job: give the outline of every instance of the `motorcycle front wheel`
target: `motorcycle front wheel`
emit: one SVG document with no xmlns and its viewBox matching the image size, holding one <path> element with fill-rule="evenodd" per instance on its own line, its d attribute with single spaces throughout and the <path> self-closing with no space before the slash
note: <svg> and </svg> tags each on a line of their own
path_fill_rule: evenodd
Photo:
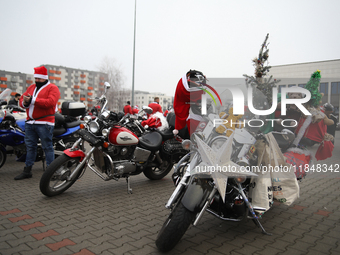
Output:
<svg viewBox="0 0 340 255">
<path fill-rule="evenodd" d="M 75 176 L 72 180 L 68 180 L 69 176 L 73 173 L 79 163 L 80 158 L 72 158 L 64 154 L 55 159 L 47 168 L 41 178 L 40 183 L 40 191 L 45 195 L 50 197 L 58 195 L 62 193 L 72 186 L 81 174 L 82 170 L 78 171 Z"/>
<path fill-rule="evenodd" d="M 181 202 L 179 202 L 169 216 L 163 225 L 157 237 L 156 241 L 156 245 L 159 251 L 164 252 L 169 251 L 175 247 L 187 230 L 194 219 L 196 214 L 190 211 L 183 206 Z"/>
<path fill-rule="evenodd" d="M 155 166 L 148 166 L 143 172 L 145 176 L 151 180 L 159 180 L 166 176 L 171 170 L 173 168 L 173 164 L 168 161 L 166 161 L 164 160 L 161 165 Z"/>
</svg>

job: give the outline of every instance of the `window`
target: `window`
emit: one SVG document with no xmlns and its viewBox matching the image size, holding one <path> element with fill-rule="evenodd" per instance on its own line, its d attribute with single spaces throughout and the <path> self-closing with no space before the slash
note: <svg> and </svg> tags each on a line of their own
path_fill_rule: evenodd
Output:
<svg viewBox="0 0 340 255">
<path fill-rule="evenodd" d="M 289 83 L 288 88 L 290 87 L 297 86 L 294 84 L 290 84 Z"/>
<path fill-rule="evenodd" d="M 331 85 L 331 94 L 339 94 L 340 90 L 340 82 L 332 82 Z"/>
<path fill-rule="evenodd" d="M 278 93 L 281 93 L 281 89 L 287 87 L 284 85 L 279 85 Z"/>
<path fill-rule="evenodd" d="M 307 84 L 299 84 L 298 87 L 304 88 L 306 85 Z"/>
<path fill-rule="evenodd" d="M 320 93 L 324 93 L 324 95 L 328 95 L 328 83 L 320 83 Z"/>
</svg>

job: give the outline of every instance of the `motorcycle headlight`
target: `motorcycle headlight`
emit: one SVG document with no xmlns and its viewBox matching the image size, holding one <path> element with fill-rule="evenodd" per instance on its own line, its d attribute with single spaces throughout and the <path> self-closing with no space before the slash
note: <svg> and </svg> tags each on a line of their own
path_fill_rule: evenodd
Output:
<svg viewBox="0 0 340 255">
<path fill-rule="evenodd" d="M 85 116 L 84 118 L 84 122 L 87 123 L 89 123 L 92 119 L 92 117 L 90 116 Z"/>
<path fill-rule="evenodd" d="M 218 151 L 220 150 L 223 145 L 227 142 L 228 138 L 227 136 L 219 136 L 214 138 L 213 138 L 210 143 L 211 144 L 209 144 L 212 149 L 217 152 Z"/>
<path fill-rule="evenodd" d="M 93 121 L 89 124 L 89 129 L 92 133 L 96 134 L 99 130 L 99 124 L 97 122 Z"/>
<path fill-rule="evenodd" d="M 234 180 L 235 181 L 238 183 L 244 183 L 246 180 L 246 176 L 238 176 L 240 177 L 235 177 Z"/>
<path fill-rule="evenodd" d="M 102 131 L 102 135 L 105 137 L 107 137 L 109 133 L 109 129 L 103 129 Z"/>
</svg>

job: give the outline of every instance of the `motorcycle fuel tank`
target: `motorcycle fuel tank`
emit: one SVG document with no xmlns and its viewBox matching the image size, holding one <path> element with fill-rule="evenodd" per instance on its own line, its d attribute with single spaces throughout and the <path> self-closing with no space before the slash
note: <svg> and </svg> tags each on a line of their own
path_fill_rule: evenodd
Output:
<svg viewBox="0 0 340 255">
<path fill-rule="evenodd" d="M 108 137 L 108 139 L 111 144 L 118 145 L 133 145 L 138 144 L 139 139 L 138 138 L 135 134 L 128 129 L 124 127 L 118 126 L 113 126 L 110 130 Z"/>
</svg>

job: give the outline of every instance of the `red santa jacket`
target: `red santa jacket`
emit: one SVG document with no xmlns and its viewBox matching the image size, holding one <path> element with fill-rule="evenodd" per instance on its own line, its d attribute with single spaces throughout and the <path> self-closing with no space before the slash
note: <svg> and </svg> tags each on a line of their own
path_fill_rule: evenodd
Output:
<svg viewBox="0 0 340 255">
<path fill-rule="evenodd" d="M 321 122 L 312 123 L 310 124 L 305 132 L 304 136 L 315 142 L 320 143 L 321 143 L 315 155 L 316 160 L 323 160 L 328 158 L 332 156 L 332 152 L 334 148 L 333 142 L 324 140 L 325 135 L 327 130 L 327 126 L 324 124 L 324 120 L 319 121 Z M 298 128 L 297 126 L 296 133 L 298 133 L 299 132 L 305 120 L 306 119 L 302 118 L 299 123 Z"/>
<path fill-rule="evenodd" d="M 25 93 L 24 92 L 19 101 L 19 107 L 26 108 L 27 118 L 27 123 L 34 124 L 45 124 L 54 125 L 55 119 L 54 115 L 57 109 L 57 103 L 60 96 L 60 92 L 58 87 L 54 84 L 49 82 L 44 85 L 39 89 L 36 94 L 36 85 L 34 84 L 28 87 Z M 32 96 L 31 104 L 27 107 L 23 105 L 23 95 L 28 96 L 28 94 Z M 53 115 L 42 118 L 40 118 L 47 115 Z"/>
<path fill-rule="evenodd" d="M 133 115 L 134 114 L 138 114 L 139 110 L 140 109 L 134 108 L 132 110 Z"/>
<path fill-rule="evenodd" d="M 133 114 L 132 111 L 132 109 L 130 105 L 125 105 L 124 107 L 124 111 L 125 115 L 128 114 L 128 113 Z"/>
<path fill-rule="evenodd" d="M 187 119 L 194 119 L 198 121 L 200 120 L 200 116 L 193 115 L 193 114 L 189 116 L 190 106 L 190 102 L 195 102 L 201 99 L 201 94 L 202 96 L 203 91 L 197 88 L 189 88 L 186 75 L 184 75 L 179 81 L 176 88 L 173 108 L 176 116 L 175 125 L 175 129 L 179 130 L 185 127 Z"/>
<path fill-rule="evenodd" d="M 163 113 L 162 110 L 161 105 L 156 102 L 152 102 L 154 103 L 150 103 L 148 106 L 153 109 L 152 115 L 153 114 L 157 112 L 159 112 Z"/>
</svg>

